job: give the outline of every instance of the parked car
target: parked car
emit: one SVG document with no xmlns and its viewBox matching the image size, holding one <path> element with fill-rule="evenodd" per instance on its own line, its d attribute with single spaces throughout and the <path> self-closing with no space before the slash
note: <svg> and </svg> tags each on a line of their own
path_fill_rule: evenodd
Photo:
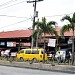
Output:
<svg viewBox="0 0 75 75">
<path fill-rule="evenodd" d="M 58 52 L 60 52 L 61 57 L 61 61 L 64 62 L 67 56 L 67 54 L 68 56 L 70 52 L 71 53 L 70 49 L 61 49 L 57 51 L 55 55 L 55 59 L 57 60 L 58 56 Z"/>
<path fill-rule="evenodd" d="M 47 55 L 44 51 L 44 49 L 40 48 L 39 49 L 35 48 L 30 48 L 32 49 L 24 49 L 20 50 L 17 54 L 17 59 L 24 60 L 33 60 L 33 61 L 37 60 L 38 61 L 42 61 L 44 57 L 45 60 L 48 60 Z"/>
</svg>

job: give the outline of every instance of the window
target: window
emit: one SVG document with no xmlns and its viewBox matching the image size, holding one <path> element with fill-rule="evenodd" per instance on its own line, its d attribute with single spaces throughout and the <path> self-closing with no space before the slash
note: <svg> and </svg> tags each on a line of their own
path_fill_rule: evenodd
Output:
<svg viewBox="0 0 75 75">
<path fill-rule="evenodd" d="M 30 54 L 31 52 L 31 50 L 26 50 L 26 54 Z"/>
<path fill-rule="evenodd" d="M 5 42 L 0 42 L 0 45 L 4 46 L 5 44 Z"/>
<path fill-rule="evenodd" d="M 24 50 L 20 50 L 22 51 L 19 51 L 19 53 L 24 53 Z"/>
<path fill-rule="evenodd" d="M 46 52 L 42 51 L 40 52 L 43 54 Z"/>
<path fill-rule="evenodd" d="M 34 51 L 33 49 L 32 54 L 39 54 L 39 51 L 35 50 Z"/>
</svg>

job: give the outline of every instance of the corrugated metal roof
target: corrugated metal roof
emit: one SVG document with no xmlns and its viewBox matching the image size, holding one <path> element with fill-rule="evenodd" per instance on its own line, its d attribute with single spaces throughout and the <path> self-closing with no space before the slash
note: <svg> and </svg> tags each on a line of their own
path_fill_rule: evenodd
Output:
<svg viewBox="0 0 75 75">
<path fill-rule="evenodd" d="M 20 38 L 23 37 L 21 38 L 26 37 L 30 37 L 32 34 L 32 30 L 18 30 L 14 31 L 10 31 L 4 32 L 0 32 L 0 38 Z M 73 34 L 72 29 L 71 31 L 66 32 L 65 31 L 64 36 L 72 36 Z M 58 27 L 57 26 L 56 30 L 59 36 L 60 36 L 60 29 L 62 28 Z M 47 37 L 55 36 L 56 35 L 46 34 L 46 38 Z M 43 34 L 42 36 L 44 36 Z M 75 36 L 75 33 L 74 34 Z"/>
<path fill-rule="evenodd" d="M 66 32 L 65 31 L 64 36 L 73 36 L 73 31 L 71 30 Z M 57 27 L 56 30 L 58 34 L 58 36 L 62 36 L 60 34 L 61 27 Z M 46 37 L 56 36 L 53 34 L 54 35 L 49 34 L 46 34 Z M 74 37 L 75 35 L 75 30 L 74 32 Z M 44 36 L 43 34 L 42 36 Z"/>
<path fill-rule="evenodd" d="M 30 37 L 32 34 L 32 30 L 18 30 L 14 31 L 10 31 L 4 32 L 0 32 L 0 38 L 13 38 L 26 37 Z"/>
</svg>

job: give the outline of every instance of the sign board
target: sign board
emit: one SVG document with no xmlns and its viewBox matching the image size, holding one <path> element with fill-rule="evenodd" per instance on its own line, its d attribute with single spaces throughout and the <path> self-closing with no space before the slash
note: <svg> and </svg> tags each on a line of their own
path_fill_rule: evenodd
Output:
<svg viewBox="0 0 75 75">
<path fill-rule="evenodd" d="M 69 39 L 68 42 L 68 44 L 72 44 L 72 39 Z"/>
<path fill-rule="evenodd" d="M 7 42 L 7 47 L 13 47 L 14 46 L 13 42 Z"/>
<path fill-rule="evenodd" d="M 49 41 L 48 46 L 55 47 L 56 43 L 56 39 L 49 39 Z"/>
<path fill-rule="evenodd" d="M 16 52 L 12 52 L 11 55 L 12 56 L 16 56 L 18 54 Z"/>
</svg>

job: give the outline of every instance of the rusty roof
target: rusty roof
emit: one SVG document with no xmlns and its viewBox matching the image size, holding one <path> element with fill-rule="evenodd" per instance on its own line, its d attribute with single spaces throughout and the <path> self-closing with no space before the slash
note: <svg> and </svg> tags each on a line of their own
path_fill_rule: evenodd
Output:
<svg viewBox="0 0 75 75">
<path fill-rule="evenodd" d="M 71 30 L 66 32 L 65 31 L 64 36 L 73 36 L 73 31 Z M 62 36 L 60 34 L 61 27 L 57 27 L 56 30 L 58 34 L 58 36 Z M 49 34 L 46 34 L 46 37 L 51 37 L 56 35 L 52 34 L 54 35 Z M 74 32 L 74 37 L 75 35 L 75 30 Z M 43 34 L 43 36 L 44 36 L 44 35 Z"/>
<path fill-rule="evenodd" d="M 21 38 L 26 37 L 24 38 L 29 37 L 32 35 L 32 30 L 17 30 L 13 31 L 9 31 L 5 32 L 0 32 L 0 38 L 20 38 L 23 37 Z M 66 32 L 65 31 L 64 36 L 73 36 L 73 34 L 72 29 L 71 31 Z M 61 27 L 57 27 L 56 30 L 59 36 L 60 36 L 60 33 Z M 46 34 L 46 37 L 51 37 L 56 35 Z M 75 34 L 74 33 L 74 35 L 75 35 Z M 43 36 L 44 36 L 44 35 L 43 34 Z"/>
<path fill-rule="evenodd" d="M 0 38 L 17 38 L 26 37 L 30 37 L 32 34 L 32 30 L 17 30 L 13 31 L 9 31 L 5 32 L 0 32 Z"/>
</svg>

